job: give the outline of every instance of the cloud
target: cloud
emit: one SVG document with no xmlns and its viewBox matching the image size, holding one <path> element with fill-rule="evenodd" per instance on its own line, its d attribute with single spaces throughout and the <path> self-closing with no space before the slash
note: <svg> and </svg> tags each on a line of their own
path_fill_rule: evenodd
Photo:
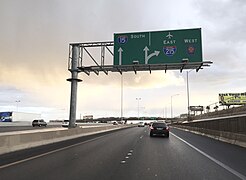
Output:
<svg viewBox="0 0 246 180">
<path fill-rule="evenodd" d="M 34 106 L 41 106 L 45 104 L 48 106 L 56 105 L 63 101 L 63 102 L 67 102 L 65 98 L 66 96 L 68 99 L 69 89 L 69 84 L 66 80 L 66 75 L 67 73 L 61 74 L 62 70 L 54 68 L 50 74 L 48 70 L 42 69 L 42 72 L 39 68 L 39 71 L 35 71 L 35 69 L 27 69 L 27 67 L 23 68 L 17 66 L 12 68 L 4 68 L 10 70 L 6 71 L 1 71 L 0 81 L 2 85 L 1 90 L 4 94 L 10 94 L 3 99 L 7 99 L 11 98 L 12 100 L 21 99 L 23 105 L 25 101 L 27 106 L 29 101 L 32 101 Z M 10 88 L 5 87 L 11 87 Z"/>
<path fill-rule="evenodd" d="M 242 0 L 232 1 L 234 0 L 227 0 L 221 1 L 215 0 L 210 0 L 208 1 L 202 1 L 198 4 L 197 5 L 200 11 L 200 15 L 203 20 L 206 24 L 208 28 L 207 29 L 210 33 L 212 39 L 216 38 L 216 41 L 224 42 L 239 43 L 245 43 L 244 39 L 245 39 L 246 36 L 243 30 L 246 28 L 246 26 L 244 22 L 246 18 L 246 17 L 245 13 L 237 13 L 240 12 L 244 12 L 246 9 L 246 5 L 244 1 Z"/>
<path fill-rule="evenodd" d="M 169 71 L 166 74 L 164 71 L 152 72 L 151 74 L 148 72 L 137 72 L 137 75 L 133 72 L 131 72 L 123 73 L 123 85 L 129 88 L 142 88 L 140 89 L 157 88 L 171 86 L 176 85 L 174 86 L 179 86 L 183 84 L 183 80 L 182 76 L 178 73 L 173 72 Z M 81 75 L 81 79 L 85 81 L 83 83 L 90 85 L 90 84 L 100 86 L 105 86 L 109 85 L 116 86 L 120 86 L 121 84 L 121 75 L 117 72 L 111 73 L 113 72 L 109 72 L 109 76 L 102 73 L 98 76 L 92 74 L 88 76 L 84 74 Z"/>
<path fill-rule="evenodd" d="M 191 102 L 195 104 L 205 104 L 216 99 L 219 92 L 245 91 L 246 72 L 244 67 L 246 55 L 244 51 L 246 47 L 244 30 L 246 18 L 246 5 L 244 0 L 234 1 L 230 0 L 186 1 L 167 1 L 163 0 L 149 1 L 138 0 L 134 1 L 127 1 L 114 0 L 110 1 L 96 0 L 86 1 L 76 0 L 68 1 L 62 0 L 40 1 L 24 0 L 20 1 L 14 0 L 1 0 L 0 7 L 1 32 L 0 37 L 0 89 L 1 105 L 6 106 L 20 97 L 23 107 L 40 107 L 40 109 L 52 108 L 61 114 L 57 109 L 69 109 L 70 83 L 65 80 L 72 75 L 67 69 L 69 52 L 68 45 L 72 42 L 112 41 L 114 32 L 130 32 L 193 28 L 202 27 L 203 51 L 204 59 L 213 61 L 213 65 L 198 72 L 193 71 L 189 73 L 191 92 Z M 142 104 L 145 108 L 146 113 L 156 112 L 163 112 L 163 108 L 170 105 L 170 96 L 177 93 L 181 94 L 176 98 L 177 112 L 186 112 L 186 72 L 180 73 L 176 71 L 160 72 L 152 71 L 152 73 L 146 72 L 138 72 L 136 76 L 134 72 L 124 73 L 124 104 L 128 115 L 134 114 L 136 109 L 136 97 L 142 96 Z M 79 77 L 84 81 L 78 86 L 78 111 L 85 113 L 93 113 L 95 109 L 97 114 L 104 115 L 119 114 L 120 105 L 121 85 L 121 76 L 117 73 L 111 73 L 107 76 L 102 73 L 98 76 L 92 73 L 90 76 L 80 73 Z M 100 49 L 98 50 L 90 50 L 98 61 L 100 61 Z M 106 64 L 112 64 L 112 56 L 107 54 Z M 86 66 L 91 66 L 88 56 L 83 59 Z"/>
</svg>

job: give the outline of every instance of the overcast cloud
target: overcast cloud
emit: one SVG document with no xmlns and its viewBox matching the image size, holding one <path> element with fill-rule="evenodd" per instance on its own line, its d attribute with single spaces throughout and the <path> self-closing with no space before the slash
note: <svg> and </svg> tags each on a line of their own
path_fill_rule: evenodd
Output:
<svg viewBox="0 0 246 180">
<path fill-rule="evenodd" d="M 0 111 L 17 111 L 17 99 L 20 112 L 39 112 L 46 119 L 68 118 L 70 91 L 70 83 L 65 80 L 70 77 L 70 73 L 67 69 L 68 53 L 68 44 L 74 42 L 112 41 L 114 33 L 183 29 L 190 28 L 202 28 L 203 52 L 204 60 L 213 60 L 213 65 L 198 72 L 193 71 L 189 73 L 190 91 L 191 95 L 190 99 L 191 105 L 207 105 L 218 101 L 218 93 L 225 92 L 245 92 L 246 73 L 244 67 L 246 56 L 246 24 L 246 2 L 242 0 L 193 0 L 179 1 L 155 0 L 151 1 L 145 0 L 68 0 L 0 0 L 0 21 L 1 25 L 0 36 Z M 177 71 L 159 72 L 133 74 L 133 72 L 124 74 L 124 116 L 136 116 L 137 106 L 136 97 L 140 97 L 141 115 L 163 116 L 163 110 L 167 109 L 165 113 L 170 117 L 170 99 L 173 94 L 180 94 L 174 98 L 175 115 L 187 112 L 186 82 L 186 73 Z M 111 73 L 107 76 L 102 74 L 98 76 L 92 74 L 88 76 L 84 74 L 79 75 L 83 82 L 78 85 L 78 115 L 92 114 L 96 117 L 107 116 L 120 116 L 120 94 L 121 76 L 117 73 Z M 112 63 L 112 57 L 108 57 L 107 64 Z M 85 62 L 90 66 L 88 57 Z"/>
</svg>

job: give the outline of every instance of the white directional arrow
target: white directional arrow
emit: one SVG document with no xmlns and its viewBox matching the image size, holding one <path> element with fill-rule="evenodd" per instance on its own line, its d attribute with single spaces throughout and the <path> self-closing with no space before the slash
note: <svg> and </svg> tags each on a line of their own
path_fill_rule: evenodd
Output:
<svg viewBox="0 0 246 180">
<path fill-rule="evenodd" d="M 123 49 L 121 47 L 118 49 L 119 55 L 119 65 L 122 65 L 122 55 Z"/>
<path fill-rule="evenodd" d="M 148 52 L 149 50 L 147 46 L 142 50 L 145 52 L 145 64 L 148 64 L 148 60 L 154 56 L 158 56 L 160 52 L 161 51 L 153 51 L 155 52 L 148 55 Z"/>
</svg>

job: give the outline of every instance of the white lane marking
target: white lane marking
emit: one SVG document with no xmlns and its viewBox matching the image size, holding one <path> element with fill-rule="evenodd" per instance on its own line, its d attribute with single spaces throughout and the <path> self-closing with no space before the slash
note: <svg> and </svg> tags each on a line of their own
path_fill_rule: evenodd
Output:
<svg viewBox="0 0 246 180">
<path fill-rule="evenodd" d="M 217 164 L 225 169 L 239 178 L 243 180 L 245 180 L 246 178 L 246 176 L 245 176 L 233 169 L 219 161 L 212 157 L 207 154 L 201 150 L 192 145 L 183 139 L 176 135 L 170 132 L 173 136 L 177 138 L 189 146 L 203 155 Z"/>
<path fill-rule="evenodd" d="M 84 144 L 90 142 L 100 139 L 109 135 L 104 135 L 93 139 L 92 139 L 79 143 L 68 146 L 58 149 L 45 153 L 41 154 L 36 156 L 30 157 L 29 158 L 18 161 L 8 164 L 0 166 L 0 169 L 6 168 L 11 166 L 19 164 L 25 162 L 39 158 L 44 156 L 49 155 L 53 153 L 54 153 L 64 150 L 69 149 L 69 148 Z"/>
<path fill-rule="evenodd" d="M 132 155 L 133 150 L 130 150 L 125 158 L 126 160 L 123 160 L 119 163 L 124 164 L 127 162 L 125 161 L 131 157 L 129 156 L 133 156 Z"/>
</svg>

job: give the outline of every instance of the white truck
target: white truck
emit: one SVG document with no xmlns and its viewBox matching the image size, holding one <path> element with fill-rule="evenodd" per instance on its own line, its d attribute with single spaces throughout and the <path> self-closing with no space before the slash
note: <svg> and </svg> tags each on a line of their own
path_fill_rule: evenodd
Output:
<svg viewBox="0 0 246 180">
<path fill-rule="evenodd" d="M 12 111 L 9 111 L 5 112 L 0 112 L 0 122 L 19 122 L 21 121 L 30 122 L 36 119 L 41 119 L 41 114 L 33 113 L 18 112 Z"/>
</svg>

